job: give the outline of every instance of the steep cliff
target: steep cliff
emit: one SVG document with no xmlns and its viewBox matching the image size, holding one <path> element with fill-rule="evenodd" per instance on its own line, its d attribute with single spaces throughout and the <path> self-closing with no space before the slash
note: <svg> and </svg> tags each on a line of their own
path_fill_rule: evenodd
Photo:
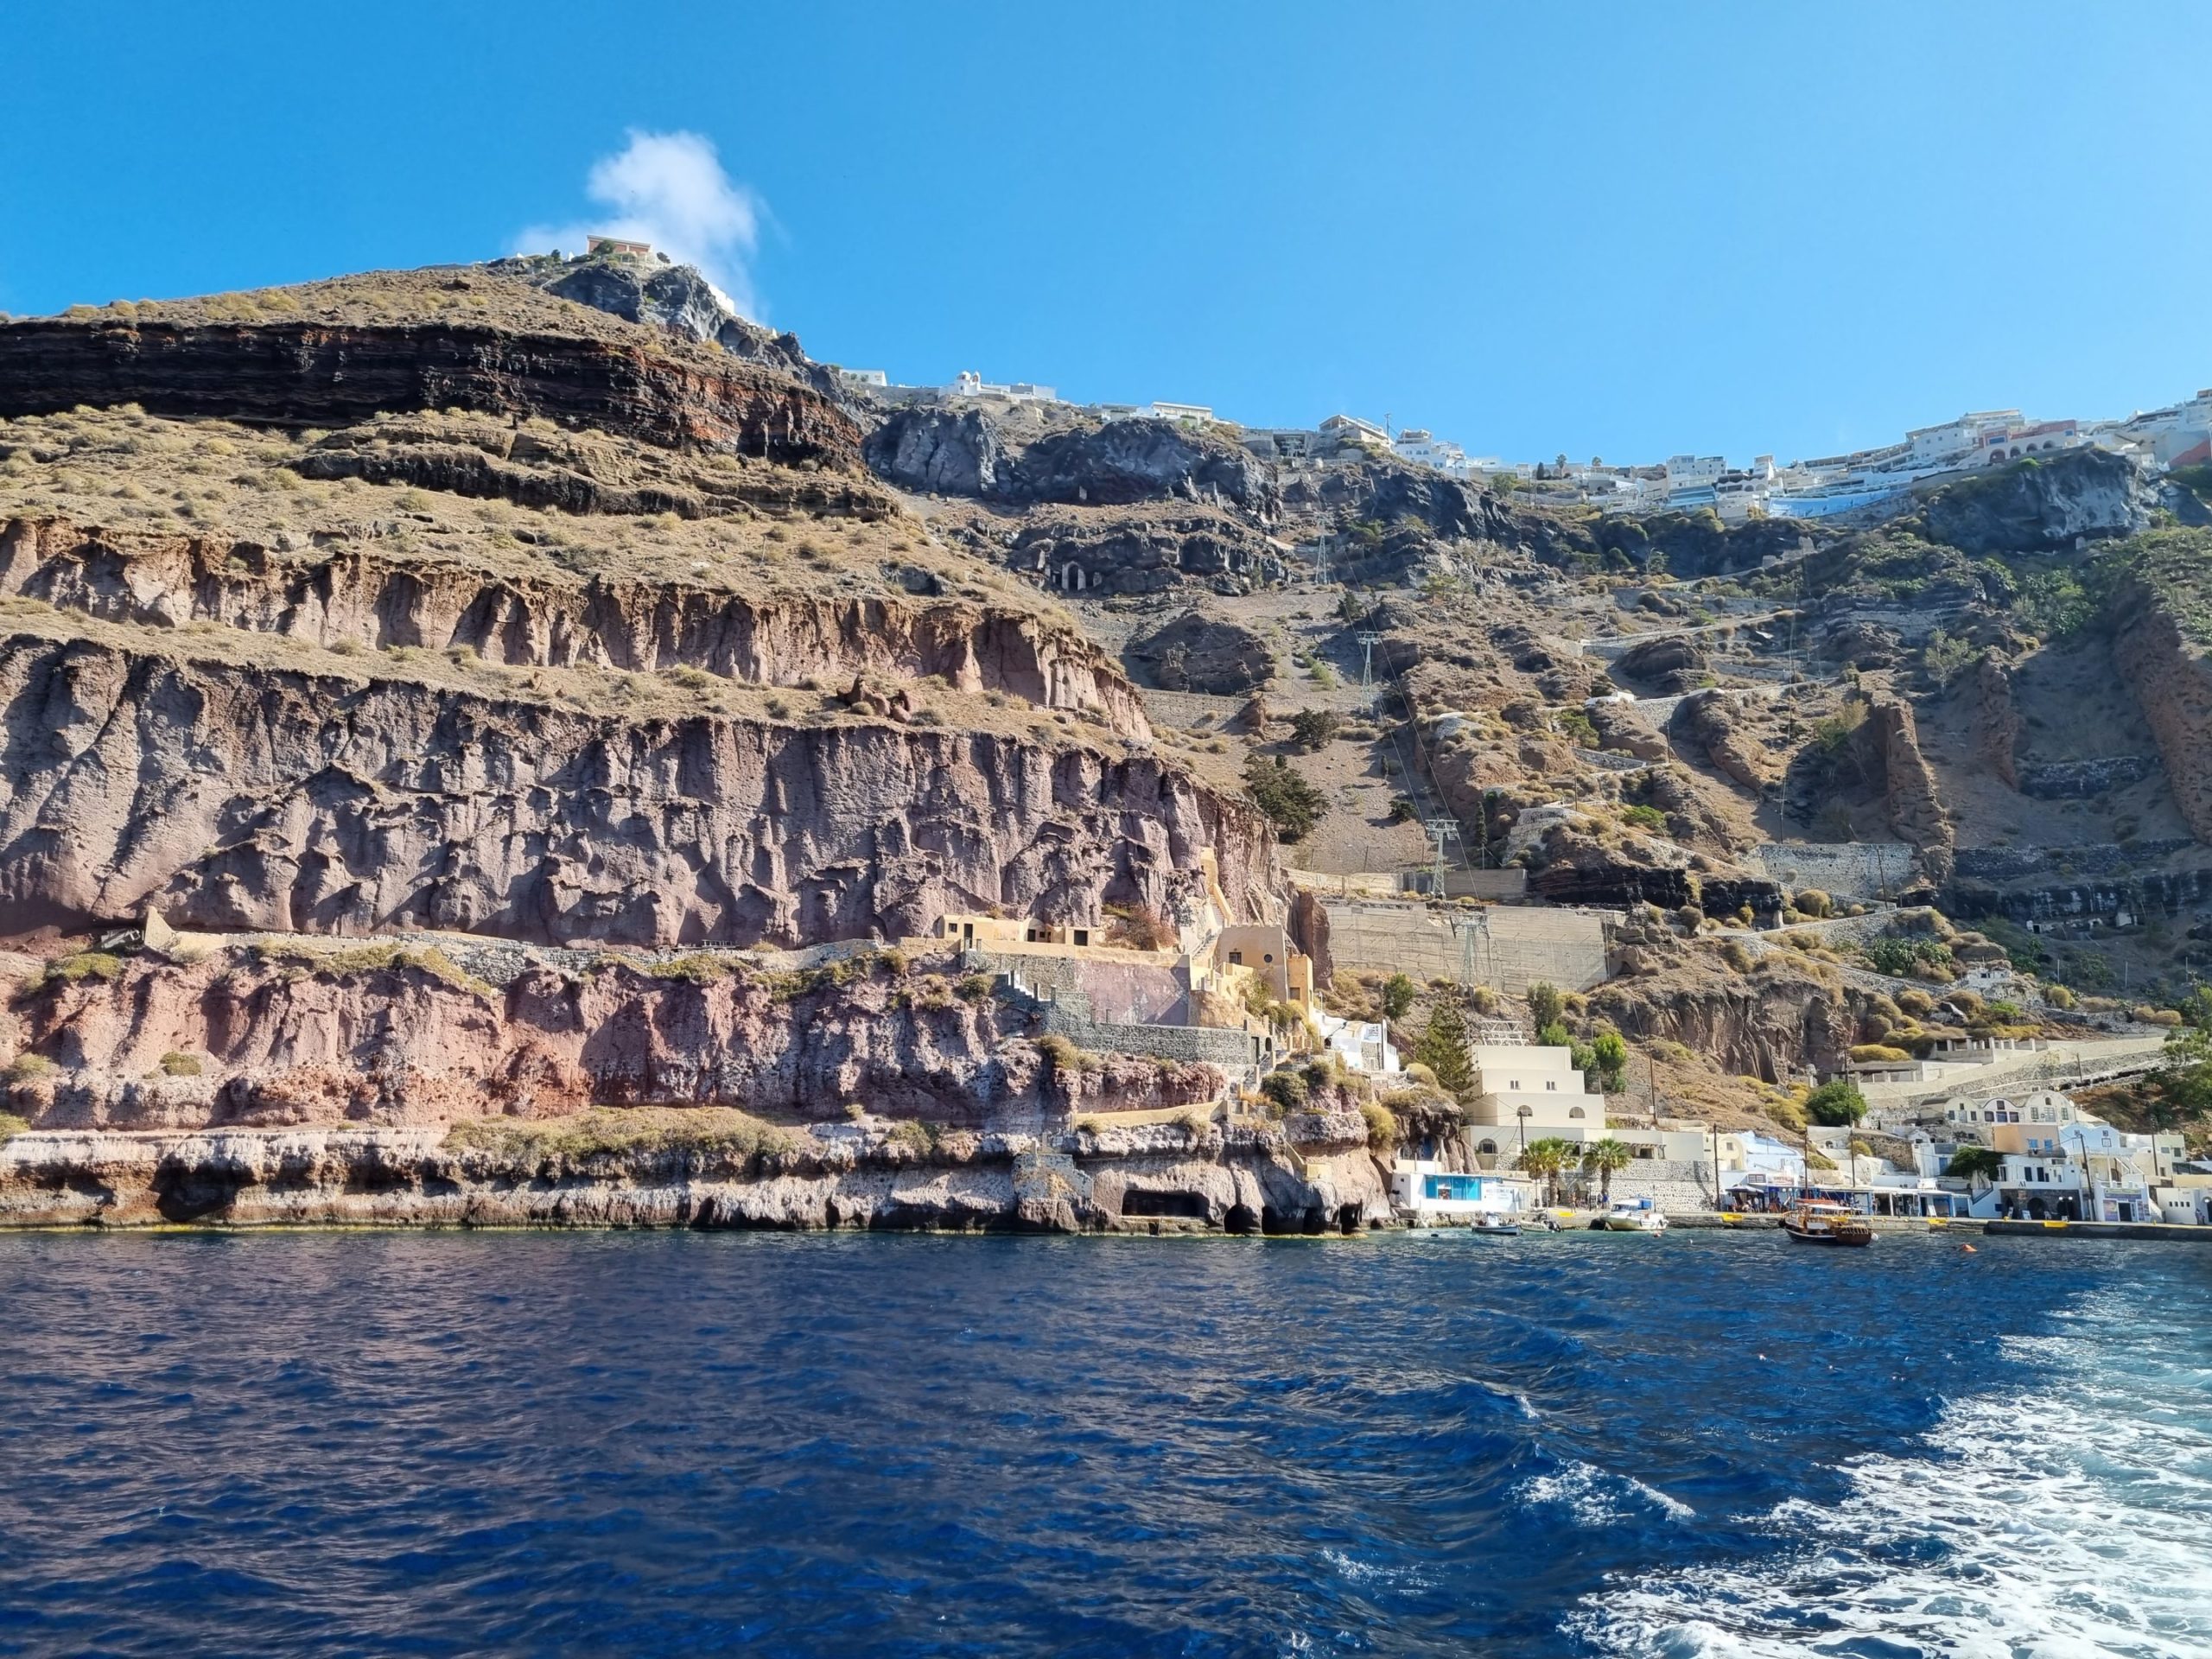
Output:
<svg viewBox="0 0 2212 1659">
<path fill-rule="evenodd" d="M 383 412 L 455 409 L 588 426 L 663 445 L 715 447 L 781 461 L 857 465 L 859 433 L 849 418 L 811 387 L 756 365 L 680 344 L 663 331 L 631 327 L 629 335 L 607 339 L 594 330 L 553 332 L 544 319 L 524 331 L 462 318 L 330 323 L 254 314 L 251 320 L 175 321 L 150 307 L 125 317 L 109 311 L 82 319 L 38 319 L 0 324 L 0 415 L 16 416 L 131 403 L 157 415 L 300 427 L 352 423 Z"/>
<path fill-rule="evenodd" d="M 1262 517 L 1271 514 L 1278 498 L 1267 465 L 1235 444 L 1166 420 L 1132 419 L 1058 429 L 1023 440 L 983 408 L 925 404 L 894 410 L 867 439 L 864 455 L 875 473 L 905 489 L 979 496 L 1008 503 L 1125 505 L 1173 499 L 1223 500 Z"/>
<path fill-rule="evenodd" d="M 1 643 L 0 908 L 16 928 L 123 920 L 156 899 L 182 918 L 216 926 L 358 932 L 414 924 L 558 941 L 793 943 L 921 932 L 943 912 L 1000 906 L 1055 919 L 1089 920 L 1109 900 L 1176 914 L 1198 902 L 1203 849 L 1217 850 L 1225 887 L 1240 904 L 1265 904 L 1274 878 L 1269 842 L 1255 821 L 1154 757 L 1040 744 L 1010 731 L 957 731 L 817 710 L 798 724 L 761 705 L 682 708 L 684 687 L 657 692 L 662 709 L 598 712 L 515 688 L 505 695 L 401 677 L 402 667 L 359 678 L 342 657 L 301 647 L 297 666 L 270 667 L 220 637 L 196 637 L 189 657 L 143 631 L 87 622 L 76 640 L 24 631 Z"/>
<path fill-rule="evenodd" d="M 452 556 L 404 556 L 392 538 L 312 544 L 293 552 L 183 531 L 124 531 L 46 518 L 0 522 L 0 591 L 110 620 L 173 629 L 200 624 L 283 636 L 327 647 L 459 649 L 506 666 L 664 671 L 689 667 L 756 685 L 789 687 L 872 674 L 917 680 L 939 676 L 956 691 L 1001 693 L 1041 708 L 1094 711 L 1116 736 L 1141 740 L 1150 734 L 1140 701 L 1111 659 L 1065 620 L 971 602 L 877 594 L 845 596 L 783 588 L 747 594 L 699 583 L 577 575 L 555 564 L 494 572 Z"/>
<path fill-rule="evenodd" d="M 2207 659 L 2212 645 L 2212 607 L 2205 601 L 2212 583 L 2212 530 L 2171 530 L 2146 536 L 2132 550 L 2107 605 L 2115 664 L 2132 689 L 2155 739 L 2173 798 L 2191 832 L 2201 842 L 2212 842 L 2212 662 Z"/>
<path fill-rule="evenodd" d="M 2133 535 L 2146 528 L 2158 498 L 2138 467 L 2125 456 L 2091 447 L 2027 461 L 1947 486 L 1931 497 L 1922 516 L 1928 537 L 1972 555 L 2069 547 L 2079 538 L 2098 539 Z"/>
</svg>

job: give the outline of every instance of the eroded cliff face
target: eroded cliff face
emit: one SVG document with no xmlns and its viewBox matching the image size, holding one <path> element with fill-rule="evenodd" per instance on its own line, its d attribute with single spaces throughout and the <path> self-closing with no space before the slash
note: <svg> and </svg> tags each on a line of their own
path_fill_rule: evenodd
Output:
<svg viewBox="0 0 2212 1659">
<path fill-rule="evenodd" d="M 1732 1073 L 1781 1084 L 1800 1077 L 1808 1066 L 1834 1067 L 1847 1057 L 1858 1021 L 1840 980 L 1802 971 L 1776 952 L 1761 957 L 1749 974 L 1725 973 L 1710 963 L 1685 963 L 1667 972 L 1614 981 L 1590 993 L 1590 1011 L 1640 1044 L 1659 1039 L 1681 1044 Z"/>
<path fill-rule="evenodd" d="M 346 325 L 278 321 L 195 324 L 101 319 L 91 321 L 33 320 L 0 325 L 0 416 L 45 414 L 86 405 L 136 404 L 156 415 L 299 427 L 353 423 L 384 411 L 459 409 L 583 425 L 667 446 L 709 446 L 785 462 L 857 466 L 860 434 L 851 420 L 814 389 L 756 365 L 661 347 L 645 329 L 627 342 L 438 320 Z"/>
<path fill-rule="evenodd" d="M 2121 582 L 2107 608 L 2113 625 L 2113 648 L 2115 663 L 2133 692 L 2153 735 L 2173 798 L 2192 834 L 2201 842 L 2212 842 L 2212 668 L 2202 646 L 2191 639 L 2167 594 L 2139 580 Z"/>
<path fill-rule="evenodd" d="M 1046 709 L 1095 711 L 1117 737 L 1142 740 L 1151 734 L 1140 701 L 1116 666 L 1078 631 L 1037 615 L 955 601 L 810 595 L 792 590 L 753 596 L 682 582 L 495 573 L 448 561 L 382 552 L 378 543 L 311 546 L 297 556 L 211 537 L 86 528 L 51 518 L 0 524 L 0 590 L 108 620 L 173 629 L 197 622 L 334 646 L 461 648 L 488 661 L 519 667 L 592 666 L 653 672 L 686 666 L 755 685 L 792 687 L 873 674 L 913 679 L 940 677 L 959 692 L 998 692 Z"/>
<path fill-rule="evenodd" d="M 979 408 L 921 406 L 893 411 L 865 442 L 867 462 L 879 475 L 905 489 L 975 496 L 1012 503 L 1122 505 L 1170 499 L 1218 499 L 1263 518 L 1279 505 L 1269 467 L 1249 453 L 1219 438 L 1194 434 L 1175 422 L 1132 419 L 1046 432 L 1022 441 L 991 413 Z"/>
<path fill-rule="evenodd" d="M 1852 737 L 1863 775 L 1876 782 L 1893 833 L 1918 849 L 1931 880 L 1940 883 L 1948 878 L 1956 830 L 1942 799 L 1939 779 L 1920 748 L 1916 721 L 1910 703 L 1897 695 L 1878 695 L 1870 698 L 1866 720 Z"/>
<path fill-rule="evenodd" d="M 712 953 L 645 961 L 420 938 L 338 951 L 280 938 L 228 946 L 185 938 L 158 950 L 67 963 L 22 988 L 12 1004 L 22 1053 L 4 1105 L 35 1127 L 0 1143 L 0 1225 L 217 1224 L 632 1225 L 1318 1231 L 1382 1224 L 1389 1210 L 1361 1117 L 1338 1103 L 1274 1123 L 1217 1107 L 1224 1079 L 1212 1067 L 1109 1054 L 1065 1065 L 1030 1037 L 1026 1001 L 1003 1001 L 949 955 L 912 960 L 881 951 L 754 961 Z"/>
<path fill-rule="evenodd" d="M 123 957 L 102 973 L 30 981 L 13 1003 L 20 1048 L 56 1067 L 10 1085 L 7 1109 L 39 1128 L 164 1129 L 353 1123 L 443 1127 L 485 1117 L 559 1121 L 595 1107 L 728 1107 L 786 1123 L 845 1121 L 849 1102 L 875 1116 L 965 1128 L 1037 1131 L 1103 1106 L 1126 1112 L 1211 1103 L 1224 1081 L 1212 1067 L 1112 1054 L 1082 1070 L 1055 1067 L 1032 1041 L 1027 1014 L 963 976 L 957 954 L 868 953 L 785 964 L 711 953 L 658 959 L 489 947 L 461 938 L 410 936 L 388 943 L 334 950 L 283 938 Z"/>
<path fill-rule="evenodd" d="M 818 1129 L 772 1135 L 639 1136 L 639 1143 L 579 1151 L 502 1138 L 485 1143 L 423 1129 L 351 1127 L 178 1133 L 53 1132 L 28 1134 L 0 1145 L 0 1226 L 305 1225 L 551 1226 L 1078 1231 L 1348 1232 L 1389 1221 L 1388 1194 L 1356 1116 L 1313 1116 L 1285 1128 L 1250 1122 L 1038 1135 L 955 1132 L 922 1144 L 878 1130 Z"/>
<path fill-rule="evenodd" d="M 922 933 L 944 912 L 997 906 L 1050 919 L 1090 920 L 1109 900 L 1186 914 L 1203 899 L 1202 852 L 1212 846 L 1233 903 L 1264 908 L 1275 882 L 1271 843 L 1256 822 L 1152 755 L 1044 747 L 1004 733 L 963 732 L 858 718 L 804 725 L 722 714 L 631 718 L 382 677 L 356 682 L 336 671 L 280 670 L 22 633 L 0 644 L 0 696 L 10 714 L 0 736 L 0 905 L 17 929 L 128 920 L 151 902 L 189 925 L 359 933 L 416 925 L 556 942 L 788 944 Z"/>
</svg>

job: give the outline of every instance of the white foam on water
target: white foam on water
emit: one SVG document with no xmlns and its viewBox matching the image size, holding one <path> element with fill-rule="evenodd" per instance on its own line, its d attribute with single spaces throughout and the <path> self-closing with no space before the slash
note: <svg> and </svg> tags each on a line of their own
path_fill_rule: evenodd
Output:
<svg viewBox="0 0 2212 1659">
<path fill-rule="evenodd" d="M 1515 1488 L 1515 1499 L 1531 1507 L 1554 1507 L 1565 1510 L 1579 1526 L 1599 1529 L 1637 1518 L 1637 1511 L 1656 1510 L 1672 1520 L 1688 1520 L 1695 1515 L 1691 1507 L 1640 1481 L 1577 1459 L 1553 1473 L 1529 1478 Z"/>
<path fill-rule="evenodd" d="M 1919 1453 L 1858 1458 L 1842 1467 L 1851 1490 L 1834 1506 L 1786 1502 L 1758 1522 L 1789 1546 L 1778 1559 L 1661 1573 L 1611 1586 L 1567 1621 L 1567 1630 L 1600 1652 L 1639 1656 L 1942 1655 L 1970 1659 L 2203 1659 L 2212 1653 L 2212 1376 L 2199 1331 L 2176 1332 L 2168 1310 L 2108 1302 L 2073 1313 L 2063 1335 L 2007 1344 L 2012 1356 L 2048 1369 L 2032 1392 L 1982 1394 L 1947 1406 Z"/>
</svg>

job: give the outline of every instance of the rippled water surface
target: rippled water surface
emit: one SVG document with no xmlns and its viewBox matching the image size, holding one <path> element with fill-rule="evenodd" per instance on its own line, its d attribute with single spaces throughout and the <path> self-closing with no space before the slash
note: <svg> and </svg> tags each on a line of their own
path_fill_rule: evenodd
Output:
<svg viewBox="0 0 2212 1659">
<path fill-rule="evenodd" d="M 163 1654 L 786 1653 L 2212 1655 L 2212 1249 L 2053 1241 L 1884 1238 L 1863 1254 L 1795 1250 L 1775 1235 L 1287 1242 L 647 1235 L 0 1236 L 0 1652 Z"/>
</svg>

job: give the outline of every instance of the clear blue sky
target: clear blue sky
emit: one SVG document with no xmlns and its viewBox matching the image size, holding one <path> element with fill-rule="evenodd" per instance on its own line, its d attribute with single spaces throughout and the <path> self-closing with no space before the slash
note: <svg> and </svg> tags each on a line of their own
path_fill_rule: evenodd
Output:
<svg viewBox="0 0 2212 1659">
<path fill-rule="evenodd" d="M 1807 454 L 1875 442 L 1967 408 L 2018 404 L 2041 416 L 2121 414 L 2212 385 L 2212 7 L 2199 1 L 1710 6 L 1274 3 L 775 4 L 208 3 L 188 26 L 170 5 L 12 0 L 0 38 L 0 307 L 21 314 L 499 254 L 525 226 L 594 221 L 584 179 L 635 130 L 700 133 L 768 211 L 749 276 L 767 316 L 823 358 L 935 383 L 961 369 L 1048 382 L 1078 399 L 1203 401 L 1247 423 L 1308 423 L 1339 409 L 1433 428 L 1478 453 L 1651 460 L 1681 450 Z"/>
</svg>

